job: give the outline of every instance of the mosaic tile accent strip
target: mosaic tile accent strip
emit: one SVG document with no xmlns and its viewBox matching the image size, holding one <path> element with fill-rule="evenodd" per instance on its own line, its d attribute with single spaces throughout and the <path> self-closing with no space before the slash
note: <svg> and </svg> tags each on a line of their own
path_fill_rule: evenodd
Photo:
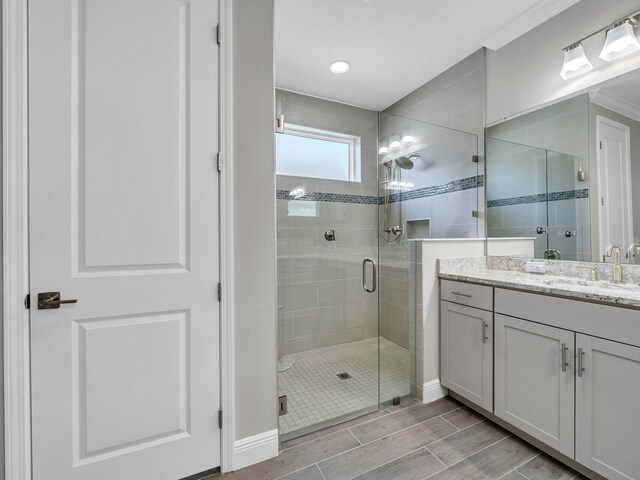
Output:
<svg viewBox="0 0 640 480">
<path fill-rule="evenodd" d="M 375 205 L 379 205 L 380 201 L 379 197 L 375 196 L 340 194 L 314 192 L 310 192 L 300 197 L 291 197 L 289 190 L 276 190 L 276 198 L 279 200 L 289 200 L 312 201 L 343 203 L 351 203 Z"/>
<path fill-rule="evenodd" d="M 457 180 L 444 184 L 420 188 L 415 190 L 402 192 L 395 194 L 389 195 L 389 202 L 394 203 L 401 201 L 411 200 L 445 194 L 455 192 L 478 188 L 482 187 L 484 184 L 484 176 L 480 175 L 463 179 Z"/>
<path fill-rule="evenodd" d="M 395 203 L 399 201 L 411 200 L 439 195 L 471 189 L 480 188 L 484 186 L 484 176 L 480 175 L 450 182 L 444 184 L 426 187 L 408 191 L 391 194 L 389 197 L 389 203 Z M 297 198 L 290 196 L 290 191 L 286 190 L 276 190 L 276 198 L 279 200 L 289 200 L 312 201 L 343 203 L 351 203 L 375 205 L 380 205 L 384 204 L 384 196 L 379 197 L 363 195 L 339 194 L 316 192 L 309 192 Z"/>
<path fill-rule="evenodd" d="M 549 193 L 549 201 L 555 201 L 573 199 L 580 199 L 589 198 L 589 189 L 578 189 L 580 190 L 575 190 L 559 192 L 555 192 Z"/>
<path fill-rule="evenodd" d="M 550 201 L 554 201 L 589 198 L 589 189 L 579 189 L 577 190 L 573 190 L 533 195 L 492 200 L 487 201 L 487 208 L 525 204 L 536 203 L 540 203 Z"/>
</svg>

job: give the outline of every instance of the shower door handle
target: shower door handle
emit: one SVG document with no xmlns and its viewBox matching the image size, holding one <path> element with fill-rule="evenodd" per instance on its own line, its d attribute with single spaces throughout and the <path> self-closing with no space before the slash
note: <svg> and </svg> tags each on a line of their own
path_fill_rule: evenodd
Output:
<svg viewBox="0 0 640 480">
<path fill-rule="evenodd" d="M 376 264 L 374 260 L 370 258 L 365 258 L 362 263 L 362 276 L 363 288 L 366 292 L 371 293 L 375 292 L 377 288 L 377 273 Z M 373 267 L 372 272 L 372 279 L 373 283 L 371 288 L 367 286 L 366 267 L 367 263 L 371 263 L 372 267 Z"/>
</svg>

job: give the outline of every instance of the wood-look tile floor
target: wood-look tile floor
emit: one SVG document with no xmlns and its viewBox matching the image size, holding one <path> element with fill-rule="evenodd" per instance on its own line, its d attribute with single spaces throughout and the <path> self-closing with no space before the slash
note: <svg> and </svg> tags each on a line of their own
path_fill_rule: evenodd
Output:
<svg viewBox="0 0 640 480">
<path fill-rule="evenodd" d="M 235 472 L 216 476 L 216 480 L 351 480 L 499 480 L 569 480 L 583 477 L 451 398 L 444 398 L 426 405 L 414 402 L 374 413 L 306 436 L 282 443 L 280 456 Z"/>
</svg>

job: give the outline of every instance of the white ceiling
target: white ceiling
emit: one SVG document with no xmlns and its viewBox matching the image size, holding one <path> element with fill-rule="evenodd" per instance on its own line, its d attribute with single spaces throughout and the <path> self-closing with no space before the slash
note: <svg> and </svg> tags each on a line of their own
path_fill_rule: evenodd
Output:
<svg viewBox="0 0 640 480">
<path fill-rule="evenodd" d="M 580 0 L 275 0 L 275 58 L 277 87 L 377 110 L 382 110 L 482 47 L 499 48 Z M 331 73 L 328 68 L 331 61 L 346 59 L 353 65 L 348 73 L 338 75 Z"/>
</svg>

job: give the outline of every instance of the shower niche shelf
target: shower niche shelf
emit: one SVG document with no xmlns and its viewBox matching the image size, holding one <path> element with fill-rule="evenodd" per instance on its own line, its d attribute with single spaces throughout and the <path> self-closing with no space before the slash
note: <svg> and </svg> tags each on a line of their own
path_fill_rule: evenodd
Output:
<svg viewBox="0 0 640 480">
<path fill-rule="evenodd" d="M 406 238 L 410 240 L 415 239 L 430 238 L 430 218 L 426 218 L 422 219 L 406 220 Z"/>
</svg>

